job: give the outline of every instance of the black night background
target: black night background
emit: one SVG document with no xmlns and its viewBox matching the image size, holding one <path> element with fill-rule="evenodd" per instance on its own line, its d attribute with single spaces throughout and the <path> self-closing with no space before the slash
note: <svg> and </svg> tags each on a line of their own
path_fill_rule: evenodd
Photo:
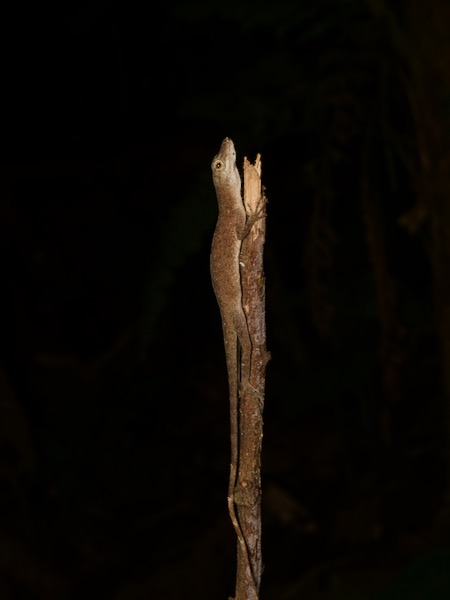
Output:
<svg viewBox="0 0 450 600">
<path fill-rule="evenodd" d="M 234 139 L 240 161 L 262 154 L 263 178 L 269 200 L 265 257 L 268 365 L 262 467 L 264 564 L 261 600 L 432 600 L 450 597 L 450 66 L 449 7 L 446 1 L 335 0 L 258 2 L 162 1 L 147 3 L 94 0 L 18 7 L 1 18 L 3 44 L 0 223 L 0 600 L 224 600 L 233 594 L 236 544 L 226 505 L 230 449 L 226 374 L 220 319 L 209 276 L 209 249 L 218 209 L 209 166 L 225 135 Z"/>
</svg>

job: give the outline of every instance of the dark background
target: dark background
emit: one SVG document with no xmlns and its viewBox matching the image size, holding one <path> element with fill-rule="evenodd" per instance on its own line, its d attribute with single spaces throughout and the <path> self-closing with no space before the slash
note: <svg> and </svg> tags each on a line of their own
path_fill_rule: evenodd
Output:
<svg viewBox="0 0 450 600">
<path fill-rule="evenodd" d="M 380 1 L 177 2 L 127 3 L 93 0 L 54 6 L 43 2 L 2 18 L 3 40 L 0 230 L 1 297 L 0 430 L 0 600 L 151 600 L 226 598 L 233 593 L 235 541 L 226 506 L 229 458 L 228 400 L 220 320 L 209 277 L 209 247 L 217 212 L 209 165 L 225 135 L 235 140 L 240 162 L 261 152 L 268 199 L 266 266 L 268 348 L 273 356 L 268 368 L 263 461 L 263 599 L 448 598 L 450 590 L 448 448 L 445 334 L 442 322 L 442 245 L 436 244 L 436 230 L 446 232 L 445 207 L 449 83 L 443 74 L 450 56 L 441 27 L 447 13 L 442 1 L 421 13 L 421 2 L 389 3 Z M 440 180 L 429 166 L 435 156 L 443 174 Z"/>
</svg>

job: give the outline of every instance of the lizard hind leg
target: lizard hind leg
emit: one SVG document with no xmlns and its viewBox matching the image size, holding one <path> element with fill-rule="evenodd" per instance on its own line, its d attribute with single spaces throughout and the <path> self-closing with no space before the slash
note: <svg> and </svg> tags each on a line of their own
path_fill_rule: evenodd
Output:
<svg viewBox="0 0 450 600">
<path fill-rule="evenodd" d="M 251 352 L 252 348 L 245 315 L 242 309 L 235 316 L 235 326 L 239 344 L 240 356 L 239 365 L 240 363 L 240 375 L 239 379 L 241 386 L 248 384 L 250 376 Z"/>
</svg>

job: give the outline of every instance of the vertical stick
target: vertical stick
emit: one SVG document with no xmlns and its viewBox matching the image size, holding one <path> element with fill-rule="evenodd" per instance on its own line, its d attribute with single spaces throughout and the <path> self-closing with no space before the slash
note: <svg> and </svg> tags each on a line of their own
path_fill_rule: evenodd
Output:
<svg viewBox="0 0 450 600">
<path fill-rule="evenodd" d="M 250 370 L 250 385 L 242 389 L 240 395 L 239 436 L 239 453 L 237 483 L 235 494 L 238 518 L 247 547 L 253 576 L 254 586 L 250 585 L 246 572 L 247 565 L 241 549 L 238 544 L 237 576 L 236 583 L 236 600 L 255 600 L 255 587 L 259 592 L 262 570 L 261 531 L 261 455 L 263 432 L 263 411 L 266 367 L 270 356 L 266 349 L 265 300 L 265 284 L 263 270 L 263 250 L 265 239 L 265 207 L 267 202 L 261 183 L 261 158 L 259 153 L 254 165 L 244 158 L 244 204 L 248 217 L 262 210 L 264 216 L 255 222 L 249 234 L 244 238 L 240 257 L 241 271 L 242 299 L 252 346 Z"/>
</svg>

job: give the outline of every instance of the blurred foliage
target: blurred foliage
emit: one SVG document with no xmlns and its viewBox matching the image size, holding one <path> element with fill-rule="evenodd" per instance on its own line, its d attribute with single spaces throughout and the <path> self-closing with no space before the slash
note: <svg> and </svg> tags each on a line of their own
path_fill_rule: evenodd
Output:
<svg viewBox="0 0 450 600">
<path fill-rule="evenodd" d="M 381 592 L 376 594 L 372 600 L 416 600 L 428 599 L 433 600 L 443 600 L 449 596 L 450 590 L 450 572 L 448 566 L 450 563 L 450 550 L 446 548 L 445 548 L 426 553 L 413 562 L 392 584 L 388 586 Z"/>
</svg>

